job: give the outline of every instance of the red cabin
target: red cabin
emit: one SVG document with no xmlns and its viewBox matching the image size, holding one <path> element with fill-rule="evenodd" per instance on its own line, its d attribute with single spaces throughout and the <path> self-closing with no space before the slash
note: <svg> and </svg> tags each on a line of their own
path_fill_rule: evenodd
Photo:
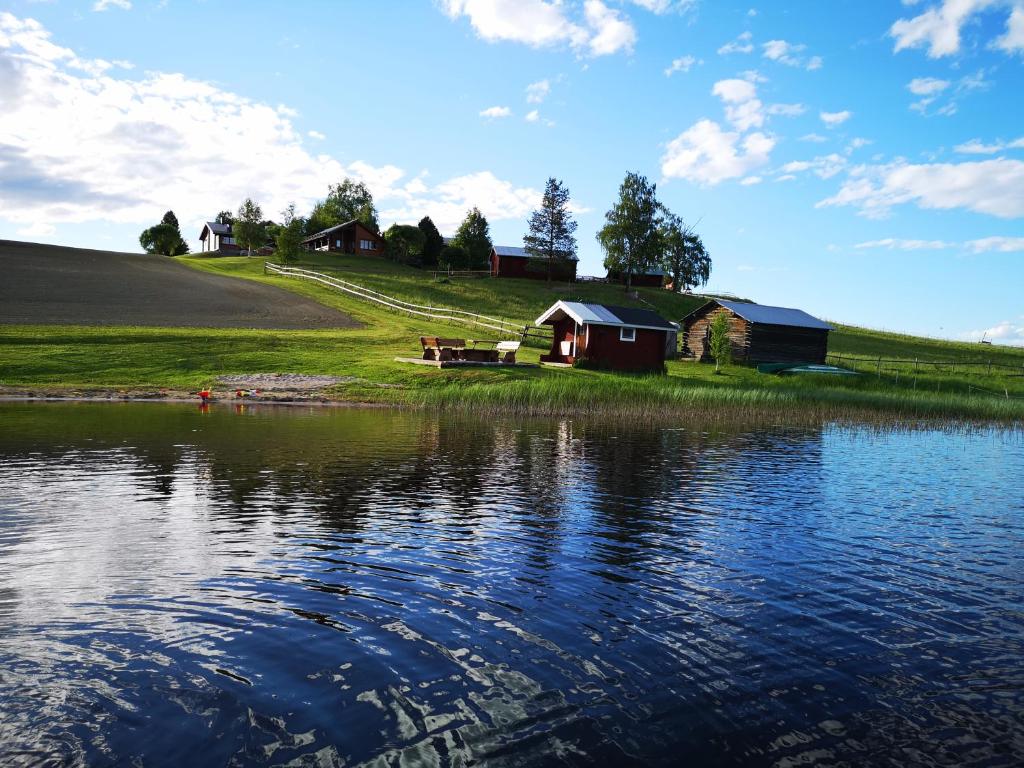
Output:
<svg viewBox="0 0 1024 768">
<path fill-rule="evenodd" d="M 489 267 L 492 277 L 503 277 L 547 280 L 548 270 L 547 259 L 532 257 L 523 247 L 503 246 L 492 246 L 489 258 Z M 574 282 L 576 278 L 577 260 L 575 256 L 566 259 L 557 259 L 551 266 L 553 279 L 563 281 Z"/>
<path fill-rule="evenodd" d="M 541 361 L 568 364 L 584 361 L 596 367 L 617 370 L 648 371 L 662 371 L 666 358 L 675 356 L 678 326 L 664 319 L 654 312 L 644 309 L 575 302 L 558 301 L 534 322 L 537 326 L 552 325 L 553 339 L 551 353 L 541 356 Z"/>
<path fill-rule="evenodd" d="M 311 251 L 323 251 L 382 256 L 385 254 L 383 237 L 370 229 L 357 220 L 354 220 L 320 231 L 302 241 L 302 247 Z"/>
<path fill-rule="evenodd" d="M 664 286 L 666 274 L 660 267 L 652 267 L 639 272 L 634 272 L 630 281 L 631 287 L 655 287 L 659 288 Z M 608 281 L 622 284 L 626 284 L 626 273 L 621 271 L 613 270 L 609 270 L 608 275 Z"/>
</svg>

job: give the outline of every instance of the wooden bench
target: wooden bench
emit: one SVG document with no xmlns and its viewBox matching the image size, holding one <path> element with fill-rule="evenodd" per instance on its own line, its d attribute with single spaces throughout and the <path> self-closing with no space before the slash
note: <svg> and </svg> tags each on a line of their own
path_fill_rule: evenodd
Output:
<svg viewBox="0 0 1024 768">
<path fill-rule="evenodd" d="M 516 360 L 516 354 L 522 342 L 512 341 L 503 341 L 496 344 L 496 349 L 499 355 L 500 362 L 508 364 L 515 364 Z"/>
<path fill-rule="evenodd" d="M 461 359 L 466 343 L 464 339 L 449 339 L 437 337 L 419 337 L 423 348 L 423 359 L 444 361 Z"/>
</svg>

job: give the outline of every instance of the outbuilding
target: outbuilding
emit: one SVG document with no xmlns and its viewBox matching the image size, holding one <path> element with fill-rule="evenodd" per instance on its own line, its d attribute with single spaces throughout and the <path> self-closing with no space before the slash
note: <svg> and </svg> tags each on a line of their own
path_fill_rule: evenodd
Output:
<svg viewBox="0 0 1024 768">
<path fill-rule="evenodd" d="M 383 256 L 384 252 L 384 240 L 382 236 L 367 227 L 358 220 L 352 220 L 320 231 L 302 241 L 301 246 L 307 250 Z"/>
<path fill-rule="evenodd" d="M 630 281 L 631 287 L 654 287 L 658 288 L 663 287 L 666 277 L 665 271 L 659 267 L 650 267 L 638 272 L 633 272 Z M 618 270 L 609 270 L 607 276 L 608 282 L 616 282 L 625 285 L 627 276 L 626 272 Z"/>
<path fill-rule="evenodd" d="M 744 302 L 713 299 L 683 318 L 683 354 L 699 360 L 710 359 L 711 325 L 717 315 L 724 314 L 729 322 L 729 335 L 734 360 L 756 363 L 769 362 L 824 363 L 827 352 L 828 334 L 831 328 L 828 324 L 799 309 L 777 307 Z"/>
<path fill-rule="evenodd" d="M 489 256 L 489 267 L 492 277 L 505 277 L 547 280 L 548 264 L 546 259 L 533 257 L 523 247 L 494 245 Z M 556 259 L 551 266 L 552 278 L 561 281 L 575 282 L 577 267 L 577 258 L 572 256 L 564 259 Z"/>
<path fill-rule="evenodd" d="M 645 309 L 576 302 L 558 301 L 535 321 L 536 326 L 552 325 L 553 338 L 551 351 L 540 358 L 542 362 L 572 364 L 579 360 L 599 368 L 640 371 L 662 371 L 667 357 L 674 356 L 678 326 L 666 320 L 653 311 Z"/>
</svg>

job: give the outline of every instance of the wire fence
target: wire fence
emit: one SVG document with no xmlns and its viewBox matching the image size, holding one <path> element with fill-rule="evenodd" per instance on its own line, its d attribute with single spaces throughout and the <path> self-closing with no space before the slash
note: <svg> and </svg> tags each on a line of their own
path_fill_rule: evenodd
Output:
<svg viewBox="0 0 1024 768">
<path fill-rule="evenodd" d="M 978 393 L 1009 399 L 1024 399 L 1024 395 L 1010 392 L 1009 387 L 1003 386 L 995 379 L 989 387 L 981 387 L 970 382 L 952 378 L 957 374 L 979 376 L 998 376 L 1007 378 L 1024 377 L 1024 367 L 997 363 L 987 359 L 971 361 L 957 360 L 931 360 L 860 356 L 841 353 L 829 353 L 825 361 L 864 374 L 874 374 L 880 378 L 884 375 L 897 385 L 903 384 L 915 390 L 934 387 L 936 391 L 960 391 L 970 394 Z M 919 381 L 919 375 L 927 375 L 935 381 Z M 946 382 L 944 390 L 941 376 L 949 376 L 952 380 Z"/>
<path fill-rule="evenodd" d="M 264 273 L 308 280 L 338 290 L 362 300 L 386 307 L 398 313 L 440 321 L 455 325 L 483 328 L 518 337 L 523 342 L 530 340 L 550 344 L 551 336 L 528 324 L 489 316 L 460 309 L 417 304 L 399 299 L 334 276 L 298 267 L 278 265 L 268 261 L 264 265 Z"/>
</svg>

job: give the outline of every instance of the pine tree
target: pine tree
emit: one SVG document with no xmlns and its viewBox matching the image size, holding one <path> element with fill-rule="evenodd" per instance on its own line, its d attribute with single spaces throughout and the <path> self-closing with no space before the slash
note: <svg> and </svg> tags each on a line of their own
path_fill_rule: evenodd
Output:
<svg viewBox="0 0 1024 768">
<path fill-rule="evenodd" d="M 478 208 L 474 206 L 459 227 L 451 244 L 463 250 L 467 253 L 468 269 L 482 269 L 486 264 L 489 258 L 492 245 L 489 235 L 489 224 Z"/>
<path fill-rule="evenodd" d="M 553 268 L 556 260 L 566 261 L 575 256 L 577 246 L 574 234 L 577 224 L 568 209 L 569 189 L 560 181 L 551 176 L 547 181 L 540 208 L 532 212 L 529 221 L 529 233 L 524 238 L 525 249 L 532 257 L 545 259 L 547 263 L 547 281 L 551 282 Z"/>
<path fill-rule="evenodd" d="M 422 262 L 423 266 L 435 266 L 439 264 L 440 257 L 441 253 L 445 246 L 443 238 L 429 216 L 425 216 L 418 224 L 419 229 L 424 233 L 424 243 L 422 253 Z"/>
</svg>

